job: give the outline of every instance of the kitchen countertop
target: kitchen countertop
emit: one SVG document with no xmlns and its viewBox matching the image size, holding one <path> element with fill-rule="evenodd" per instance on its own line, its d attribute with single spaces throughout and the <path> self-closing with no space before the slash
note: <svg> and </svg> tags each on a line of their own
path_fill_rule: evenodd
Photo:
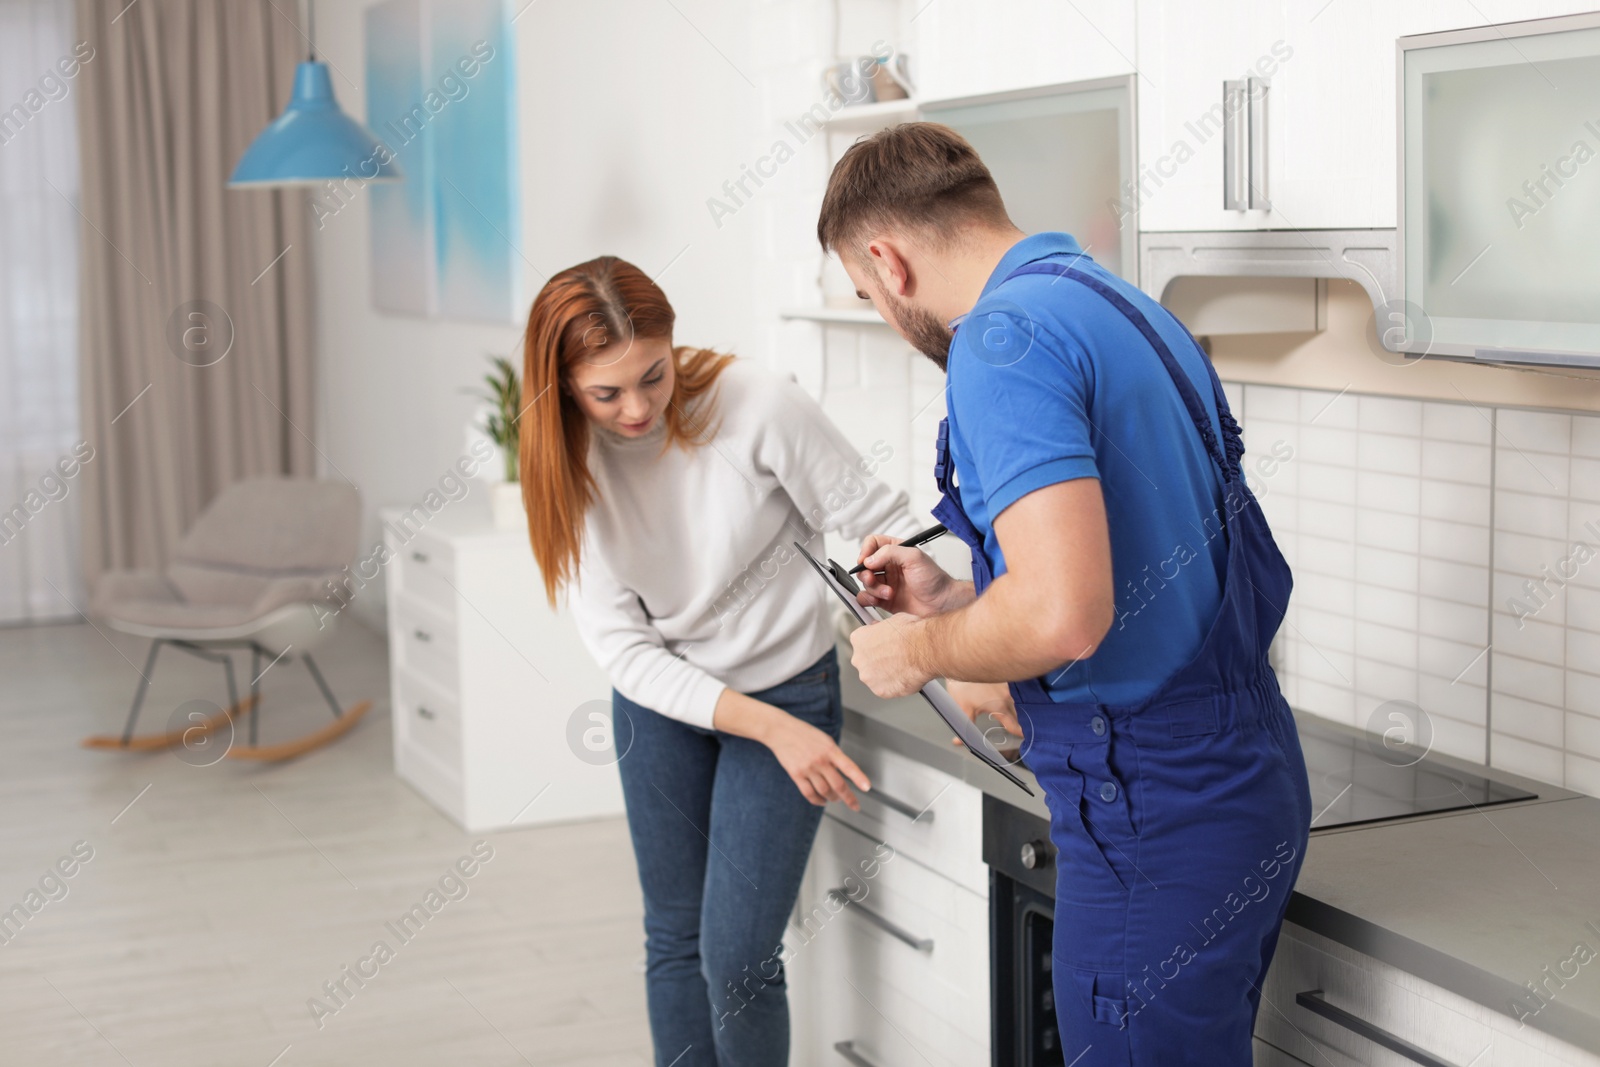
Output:
<svg viewBox="0 0 1600 1067">
<path fill-rule="evenodd" d="M 1536 1006 L 1523 985 L 1566 970 L 1566 984 L 1526 1024 L 1600 1055 L 1600 800 L 1447 756 L 1429 759 L 1531 790 L 1538 798 L 1471 811 L 1442 813 L 1395 821 L 1314 831 L 1288 911 L 1289 921 L 1515 1019 L 1514 1004 Z M 856 739 L 916 759 L 1041 818 L 1049 818 L 1041 791 L 1025 768 L 1014 768 L 1038 795 L 1029 797 L 950 741 L 950 732 L 919 696 L 884 701 L 872 694 L 846 665 L 842 681 L 846 732 Z M 1582 943 L 1595 955 L 1572 976 L 1574 951 Z M 848 645 L 839 650 L 848 665 Z"/>
</svg>

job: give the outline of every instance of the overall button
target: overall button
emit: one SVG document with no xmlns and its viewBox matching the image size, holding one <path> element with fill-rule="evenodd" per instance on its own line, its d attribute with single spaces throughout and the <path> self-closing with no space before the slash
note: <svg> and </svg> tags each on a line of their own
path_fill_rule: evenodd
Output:
<svg viewBox="0 0 1600 1067">
<path fill-rule="evenodd" d="M 1106 721 L 1102 716 L 1096 715 L 1091 720 L 1090 725 L 1093 732 L 1096 736 L 1103 736 L 1106 731 Z"/>
<path fill-rule="evenodd" d="M 1117 787 L 1115 783 L 1108 781 L 1102 784 L 1099 791 L 1100 798 L 1108 803 L 1116 799 L 1117 793 Z"/>
</svg>

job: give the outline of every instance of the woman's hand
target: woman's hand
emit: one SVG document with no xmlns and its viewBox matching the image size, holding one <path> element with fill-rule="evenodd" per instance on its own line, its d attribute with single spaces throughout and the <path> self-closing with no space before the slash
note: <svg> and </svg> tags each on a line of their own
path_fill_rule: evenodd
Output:
<svg viewBox="0 0 1600 1067">
<path fill-rule="evenodd" d="M 783 721 L 775 721 L 764 741 L 808 801 L 821 807 L 831 800 L 838 800 L 853 810 L 860 811 L 859 801 L 847 782 L 852 782 L 863 791 L 870 790 L 870 780 L 828 734 L 806 722 L 780 711 Z"/>
<path fill-rule="evenodd" d="M 714 710 L 713 725 L 717 730 L 758 741 L 768 747 L 808 801 L 819 807 L 836 799 L 859 812 L 859 803 L 848 782 L 852 782 L 863 791 L 871 790 L 870 780 L 827 733 L 779 708 L 730 689 L 724 688 Z"/>
<path fill-rule="evenodd" d="M 975 724 L 980 716 L 987 713 L 999 722 L 1006 732 L 1019 737 L 1023 737 L 1008 686 L 1004 683 L 976 683 L 950 680 L 946 687 L 951 696 Z"/>
<path fill-rule="evenodd" d="M 867 565 L 861 576 L 863 588 L 857 599 L 862 605 L 879 607 L 894 613 L 908 613 L 922 618 L 951 610 L 972 598 L 972 584 L 955 580 L 921 549 L 900 547 L 900 539 L 875 533 L 864 540 L 857 562 Z"/>
</svg>

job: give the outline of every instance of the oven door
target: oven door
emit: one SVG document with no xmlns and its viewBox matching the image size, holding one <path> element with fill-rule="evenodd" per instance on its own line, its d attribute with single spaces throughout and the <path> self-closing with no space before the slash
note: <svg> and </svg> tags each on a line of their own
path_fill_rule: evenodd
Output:
<svg viewBox="0 0 1600 1067">
<path fill-rule="evenodd" d="M 1047 821 L 986 794 L 984 798 L 984 859 L 990 870 L 992 1067 L 1047 1067 L 1066 1064 L 1057 1029 L 1053 997 L 1052 962 L 1055 868 Z"/>
</svg>

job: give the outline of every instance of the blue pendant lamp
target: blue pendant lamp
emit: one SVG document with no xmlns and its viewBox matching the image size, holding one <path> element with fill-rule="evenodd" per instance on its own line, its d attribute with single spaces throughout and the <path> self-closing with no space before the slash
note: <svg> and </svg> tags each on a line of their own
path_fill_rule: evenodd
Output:
<svg viewBox="0 0 1600 1067">
<path fill-rule="evenodd" d="M 275 187 L 318 184 L 331 179 L 347 178 L 363 181 L 396 181 L 403 178 L 390 150 L 358 122 L 345 115 L 336 103 L 328 65 L 315 59 L 314 40 L 307 61 L 298 63 L 291 98 L 283 113 L 256 137 L 239 161 L 228 183 L 229 187 Z M 307 20 L 314 38 L 314 25 L 307 7 Z"/>
</svg>

